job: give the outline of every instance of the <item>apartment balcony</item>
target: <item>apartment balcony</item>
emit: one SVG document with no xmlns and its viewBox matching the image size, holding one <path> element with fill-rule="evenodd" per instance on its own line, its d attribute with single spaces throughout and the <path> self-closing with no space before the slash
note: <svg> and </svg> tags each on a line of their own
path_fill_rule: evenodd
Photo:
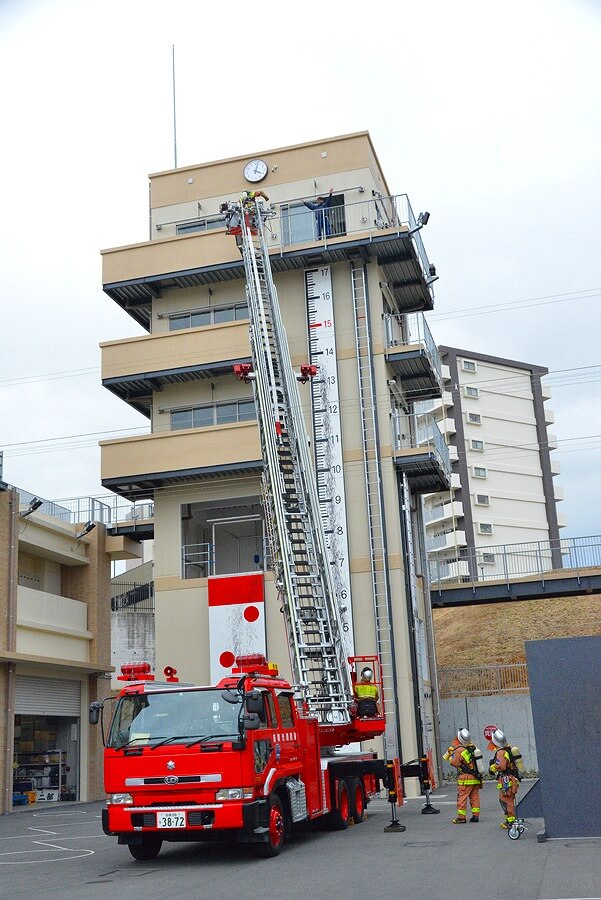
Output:
<svg viewBox="0 0 601 900">
<path fill-rule="evenodd" d="M 248 320 L 177 331 L 165 332 L 102 343 L 102 382 L 104 386 L 138 411 L 149 417 L 152 403 L 152 393 L 167 384 L 213 378 L 225 374 L 231 374 L 233 365 L 240 362 L 250 362 L 250 347 L 247 355 L 235 356 L 231 349 L 239 350 L 249 345 Z"/>
<path fill-rule="evenodd" d="M 553 410 L 544 407 L 544 414 L 545 424 L 548 425 L 555 423 L 555 414 Z"/>
<path fill-rule="evenodd" d="M 547 446 L 549 450 L 554 450 L 558 448 L 558 441 L 556 435 L 548 432 L 547 435 Z"/>
<path fill-rule="evenodd" d="M 446 552 L 467 546 L 466 536 L 464 531 L 460 530 L 450 530 L 449 532 L 426 538 L 426 550 L 428 554 Z"/>
<path fill-rule="evenodd" d="M 18 653 L 84 662 L 89 661 L 89 646 L 94 636 L 88 629 L 88 605 L 84 602 L 19 585 L 17 589 L 17 624 L 16 647 Z"/>
<path fill-rule="evenodd" d="M 558 511 L 557 514 L 557 523 L 559 528 L 563 528 L 567 527 L 568 522 L 566 514 Z"/>
<path fill-rule="evenodd" d="M 463 505 L 461 501 L 452 501 L 433 507 L 429 507 L 424 510 L 424 522 L 427 527 L 435 525 L 439 525 L 447 521 L 452 521 L 463 517 L 464 513 Z"/>
<path fill-rule="evenodd" d="M 275 274 L 288 270 L 309 268 L 353 259 L 377 262 L 397 306 L 401 313 L 433 309 L 432 282 L 435 276 L 428 260 L 417 223 L 407 196 L 400 195 L 393 197 L 375 197 L 363 201 L 331 207 L 329 212 L 332 234 L 319 239 L 314 234 L 315 215 L 300 203 L 274 205 L 267 235 L 272 268 Z M 209 221 L 198 218 L 198 231 L 101 251 L 103 259 L 103 290 L 140 324 L 149 331 L 152 301 L 165 290 L 244 279 L 243 263 L 233 238 L 222 228 L 209 227 Z"/>
<path fill-rule="evenodd" d="M 395 373 L 402 381 L 405 394 L 411 401 L 420 401 L 440 396 L 442 392 L 442 378 L 441 369 L 442 365 L 439 353 L 423 313 L 412 313 L 403 316 L 387 315 L 383 317 L 384 338 L 387 362 Z"/>
<path fill-rule="evenodd" d="M 435 556 L 429 560 L 429 564 L 430 580 L 433 585 L 435 583 L 460 581 L 466 578 L 470 577 L 469 565 L 469 561 L 465 559 L 459 559 L 454 561 L 440 560 Z"/>
<path fill-rule="evenodd" d="M 552 454 L 550 460 L 550 469 L 552 476 L 557 475 L 561 473 L 561 466 L 559 461 Z"/>
<path fill-rule="evenodd" d="M 130 499 L 153 498 L 155 489 L 185 483 L 200 482 L 223 477 L 261 473 L 263 466 L 256 420 L 209 427 L 156 433 L 101 442 L 101 476 L 103 487 Z"/>
<path fill-rule="evenodd" d="M 414 415 L 405 419 L 408 432 L 399 434 L 397 419 L 392 422 L 392 442 L 394 463 L 399 473 L 406 474 L 412 491 L 417 494 L 449 490 L 451 470 L 447 447 L 435 421 L 432 417 Z"/>
<path fill-rule="evenodd" d="M 564 500 L 564 492 L 563 488 L 559 485 L 553 483 L 553 493 L 555 501 L 560 501 Z"/>
</svg>

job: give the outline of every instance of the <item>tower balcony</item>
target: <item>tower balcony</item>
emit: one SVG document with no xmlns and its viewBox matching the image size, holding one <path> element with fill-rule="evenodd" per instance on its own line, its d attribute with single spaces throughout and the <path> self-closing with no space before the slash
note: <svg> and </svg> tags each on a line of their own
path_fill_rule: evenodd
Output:
<svg viewBox="0 0 601 900">
<path fill-rule="evenodd" d="M 435 421 L 431 416 L 419 416 L 412 415 L 405 418 L 407 431 L 401 434 L 397 429 L 398 422 L 393 419 L 392 434 L 393 458 L 397 471 L 401 474 L 406 474 L 413 493 L 429 493 L 447 490 L 450 488 L 451 468 L 448 449 Z"/>
<path fill-rule="evenodd" d="M 153 391 L 160 391 L 165 385 L 203 379 L 209 379 L 225 374 L 231 374 L 233 365 L 237 363 L 251 363 L 247 321 L 235 321 L 222 324 L 183 330 L 157 333 L 102 343 L 102 382 L 104 386 L 140 412 L 149 417 Z M 249 347 L 247 355 L 239 356 L 234 354 L 244 347 Z"/>
<path fill-rule="evenodd" d="M 103 487 L 132 500 L 154 497 L 155 489 L 177 485 L 261 472 L 263 467 L 258 430 L 256 420 L 201 428 L 180 430 L 133 436 L 101 442 L 101 476 Z"/>
<path fill-rule="evenodd" d="M 442 365 L 440 355 L 423 313 L 418 312 L 404 315 L 385 315 L 383 319 L 384 339 L 387 361 L 394 372 L 402 381 L 405 395 L 412 401 L 421 401 L 442 396 Z"/>
<path fill-rule="evenodd" d="M 456 520 L 463 517 L 464 513 L 463 505 L 461 501 L 453 501 L 431 507 L 427 507 L 424 511 L 424 522 L 427 527 L 437 526 L 447 521 Z"/>
<path fill-rule="evenodd" d="M 273 206 L 266 235 L 273 274 L 352 260 L 377 261 L 397 307 L 401 313 L 433 309 L 432 283 L 436 276 L 428 260 L 420 232 L 421 225 L 416 219 L 406 194 L 391 197 L 375 197 L 355 203 L 345 203 L 329 208 L 331 233 L 318 238 L 313 234 L 315 215 L 300 203 L 282 203 Z M 244 266 L 234 239 L 213 223 L 198 218 L 198 230 L 192 230 L 188 221 L 186 233 L 164 235 L 163 225 L 158 239 L 103 251 L 103 290 L 140 324 L 149 331 L 152 301 L 164 291 L 244 279 Z M 177 233 L 178 223 L 169 223 Z"/>
</svg>

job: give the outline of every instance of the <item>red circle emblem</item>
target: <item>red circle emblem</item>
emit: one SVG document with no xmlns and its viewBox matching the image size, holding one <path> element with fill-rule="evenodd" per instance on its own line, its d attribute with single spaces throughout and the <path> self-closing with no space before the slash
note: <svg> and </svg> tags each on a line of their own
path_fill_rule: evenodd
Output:
<svg viewBox="0 0 601 900">
<path fill-rule="evenodd" d="M 486 725 L 483 732 L 485 738 L 490 741 L 493 733 L 497 730 L 498 725 Z"/>
<path fill-rule="evenodd" d="M 249 622 L 255 622 L 259 617 L 259 609 L 255 606 L 249 606 L 245 608 L 243 615 L 245 619 Z"/>
<path fill-rule="evenodd" d="M 223 668 L 230 668 L 234 665 L 235 659 L 234 654 L 230 651 L 225 651 L 220 654 L 219 660 L 220 664 Z"/>
</svg>

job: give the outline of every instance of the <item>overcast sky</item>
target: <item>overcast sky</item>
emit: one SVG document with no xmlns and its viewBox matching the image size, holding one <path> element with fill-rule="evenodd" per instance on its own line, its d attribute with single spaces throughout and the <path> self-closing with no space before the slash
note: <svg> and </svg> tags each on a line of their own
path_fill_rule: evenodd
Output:
<svg viewBox="0 0 601 900">
<path fill-rule="evenodd" d="M 101 386 L 99 342 L 143 333 L 102 291 L 100 249 L 148 239 L 148 174 L 173 167 L 171 47 L 176 47 L 177 147 L 180 166 L 368 129 L 393 193 L 408 193 L 415 210 L 431 211 L 423 241 L 440 277 L 430 323 L 436 342 L 548 366 L 560 460 L 568 526 L 564 535 L 601 533 L 601 404 L 600 313 L 601 2 L 597 0 L 520 0 L 494 4 L 475 0 L 397 0 L 393 3 L 313 2 L 268 4 L 138 0 L 0 0 L 0 76 L 2 87 L 1 295 L 4 312 L 0 361 L 0 448 L 5 448 L 4 479 L 49 499 L 101 493 L 97 440 L 149 424 Z"/>
</svg>

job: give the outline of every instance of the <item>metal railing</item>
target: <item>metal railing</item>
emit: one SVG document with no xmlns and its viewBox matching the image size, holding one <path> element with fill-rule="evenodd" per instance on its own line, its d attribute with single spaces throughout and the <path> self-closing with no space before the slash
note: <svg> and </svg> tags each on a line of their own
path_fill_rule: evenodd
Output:
<svg viewBox="0 0 601 900">
<path fill-rule="evenodd" d="M 210 543 L 198 543 L 196 544 L 186 544 L 182 546 L 181 557 L 182 577 L 185 579 L 209 577 L 215 573 L 215 562 L 214 545 Z"/>
<path fill-rule="evenodd" d="M 601 536 L 586 536 L 575 538 L 561 538 L 557 540 L 498 545 L 475 548 L 467 548 L 461 552 L 461 560 L 468 562 L 469 576 L 457 577 L 455 581 L 465 583 L 480 583 L 493 580 L 508 583 L 530 576 L 537 576 L 543 579 L 552 571 L 558 570 L 577 576 L 588 568 L 601 568 Z M 442 569 L 444 561 L 429 559 L 430 579 L 432 587 L 443 581 L 448 584 L 452 581 Z"/>
<path fill-rule="evenodd" d="M 99 497 L 67 498 L 52 502 L 64 511 L 63 518 L 68 514 L 67 521 L 76 522 L 84 522 L 90 520 L 101 522 L 109 527 L 121 523 L 153 520 L 154 514 L 154 502 L 148 499 L 132 502 L 113 494 L 108 494 Z M 43 506 L 40 511 L 45 511 Z"/>
<path fill-rule="evenodd" d="M 440 699 L 478 695 L 490 695 L 508 693 L 529 693 L 528 673 L 526 664 L 501 664 L 469 667 L 445 668 L 438 668 L 438 685 Z"/>
<path fill-rule="evenodd" d="M 335 204 L 322 210 L 311 210 L 301 201 L 274 204 L 276 215 L 267 220 L 267 240 L 269 248 L 279 247 L 281 253 L 294 244 L 310 242 L 325 246 L 333 239 L 361 233 L 371 239 L 392 228 L 398 234 L 416 229 L 412 234 L 424 278 L 430 278 L 430 265 L 413 210 L 406 194 L 385 197 L 375 197 L 353 203 Z"/>
<path fill-rule="evenodd" d="M 432 447 L 447 478 L 450 479 L 451 465 L 448 447 L 434 417 L 430 415 L 403 414 L 400 410 L 396 409 L 391 412 L 391 434 L 393 450 L 397 451 L 423 447 L 428 444 Z"/>
<path fill-rule="evenodd" d="M 418 344 L 423 345 L 432 368 L 436 373 L 438 381 L 442 385 L 442 361 L 437 347 L 424 315 L 420 311 L 403 315 L 384 314 L 383 319 L 384 337 L 387 350 Z M 433 410 L 434 406 L 433 401 L 428 401 L 429 411 Z"/>
<path fill-rule="evenodd" d="M 155 608 L 155 602 L 154 581 L 143 583 L 129 583 L 123 582 L 112 585 L 111 609 L 114 612 L 121 611 L 125 611 L 133 613 L 140 612 L 154 612 Z"/>
</svg>

